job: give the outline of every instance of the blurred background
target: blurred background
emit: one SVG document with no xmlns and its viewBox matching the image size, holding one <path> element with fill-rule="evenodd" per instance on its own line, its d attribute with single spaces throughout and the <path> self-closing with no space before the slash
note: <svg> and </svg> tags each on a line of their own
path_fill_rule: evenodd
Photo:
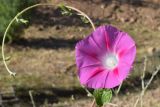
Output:
<svg viewBox="0 0 160 107">
<path fill-rule="evenodd" d="M 89 24 L 85 24 L 81 21 L 80 17 L 75 14 L 71 16 L 62 16 L 59 8 L 53 7 L 41 6 L 27 12 L 20 17 L 29 21 L 26 25 L 18 22 L 15 22 L 10 29 L 6 39 L 5 52 L 6 56 L 11 58 L 6 62 L 11 70 L 17 73 L 15 78 L 11 77 L 7 72 L 1 60 L 0 63 L 0 107 L 32 107 L 32 104 L 30 94 L 33 97 L 36 107 L 87 107 L 92 103 L 92 98 L 87 97 L 87 93 L 85 91 L 80 85 L 76 73 L 77 71 L 75 63 L 75 53 L 74 49 L 76 42 L 80 40 L 85 36 L 89 35 L 93 30 Z M 23 9 L 31 5 L 38 3 L 42 3 L 57 4 L 61 3 L 75 7 L 86 13 L 93 21 L 96 26 L 105 25 L 110 24 L 130 34 L 136 42 L 137 48 L 137 57 L 131 74 L 124 83 L 118 97 L 114 95 L 111 102 L 118 105 L 118 107 L 133 107 L 134 103 L 136 102 L 137 98 L 141 91 L 141 77 L 143 69 L 144 57 L 147 56 L 147 67 L 145 79 L 145 84 L 149 80 L 152 74 L 158 65 L 160 65 L 160 0 L 0 0 L 0 40 L 1 42 L 6 27 L 14 16 Z M 160 107 L 160 71 L 155 77 L 144 96 L 144 107 Z M 140 107 L 139 103 L 136 107 Z"/>
</svg>

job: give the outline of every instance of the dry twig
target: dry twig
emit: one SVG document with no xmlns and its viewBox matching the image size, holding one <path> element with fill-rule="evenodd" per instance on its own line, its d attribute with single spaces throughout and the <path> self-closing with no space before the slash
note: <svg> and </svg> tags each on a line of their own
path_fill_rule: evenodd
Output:
<svg viewBox="0 0 160 107">
<path fill-rule="evenodd" d="M 33 97 L 32 92 L 34 92 L 30 90 L 29 93 L 29 94 L 31 101 L 33 107 L 36 107 Z"/>
<path fill-rule="evenodd" d="M 157 75 L 160 70 L 160 65 L 159 65 L 154 72 L 153 72 L 151 77 L 147 83 L 145 87 L 144 85 L 144 88 L 142 90 L 140 95 L 137 99 L 134 105 L 134 107 L 137 107 L 137 105 L 141 97 L 142 98 L 143 97 L 145 92 L 153 80 L 156 75 Z"/>
</svg>

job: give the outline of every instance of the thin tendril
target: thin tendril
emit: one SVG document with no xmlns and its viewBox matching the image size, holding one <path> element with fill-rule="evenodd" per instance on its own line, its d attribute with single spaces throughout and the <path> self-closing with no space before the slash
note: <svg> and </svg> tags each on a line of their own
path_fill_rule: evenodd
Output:
<svg viewBox="0 0 160 107">
<path fill-rule="evenodd" d="M 30 6 L 26 8 L 17 14 L 10 22 L 5 31 L 2 42 L 2 56 L 3 62 L 7 71 L 11 76 L 15 76 L 16 74 L 16 73 L 11 71 L 8 66 L 5 59 L 4 48 L 5 41 L 7 33 L 9 29 L 15 20 L 17 20 L 17 18 L 25 12 L 33 8 L 40 6 L 57 6 L 53 4 L 36 4 L 31 6 Z M 91 19 L 83 12 L 76 8 L 69 6 L 64 6 L 75 11 L 79 13 L 81 13 L 79 14 L 87 18 L 91 25 L 94 31 L 95 29 L 95 27 Z"/>
<path fill-rule="evenodd" d="M 95 27 L 91 19 L 83 12 L 76 8 L 70 6 L 66 6 L 66 7 L 76 11 L 81 14 L 78 14 L 85 17 L 86 17 L 90 23 L 94 31 L 95 29 Z"/>
</svg>

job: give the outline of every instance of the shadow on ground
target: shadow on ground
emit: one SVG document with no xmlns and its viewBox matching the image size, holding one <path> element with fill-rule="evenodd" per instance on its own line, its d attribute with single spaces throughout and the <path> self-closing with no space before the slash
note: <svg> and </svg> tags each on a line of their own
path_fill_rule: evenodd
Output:
<svg viewBox="0 0 160 107">
<path fill-rule="evenodd" d="M 76 87 L 67 89 L 59 88 L 49 88 L 33 89 L 25 88 L 25 89 L 22 87 L 15 87 L 15 91 L 17 96 L 20 100 L 23 99 L 23 101 L 30 101 L 29 91 L 32 90 L 34 99 L 35 101 L 36 102 L 40 104 L 44 103 L 46 99 L 49 103 L 55 103 L 59 102 L 60 99 L 64 98 L 68 99 L 72 97 L 73 95 L 76 98 L 86 97 L 87 96 L 87 92 L 82 88 L 80 87 Z M 130 78 L 126 81 L 124 83 L 119 94 L 122 95 L 124 95 L 129 92 L 131 93 L 135 93 L 140 91 L 141 89 L 141 81 L 139 77 L 134 77 L 136 78 Z M 154 79 L 152 82 L 152 83 L 149 88 L 149 90 L 152 89 L 157 88 L 159 82 L 160 74 L 160 72 Z M 148 81 L 152 75 L 151 73 L 146 73 L 145 81 Z M 92 92 L 94 90 L 90 89 L 88 89 Z M 119 87 L 114 88 L 116 89 Z"/>
<path fill-rule="evenodd" d="M 72 39 L 66 40 L 65 38 L 63 39 L 54 38 L 50 37 L 51 38 L 39 38 L 33 39 L 35 38 L 25 39 L 23 38 L 13 41 L 14 42 L 10 45 L 15 46 L 20 46 L 24 48 L 27 47 L 35 49 L 45 48 L 46 49 L 52 49 L 67 48 L 73 49 L 75 48 L 75 44 L 80 40 L 76 39 Z"/>
<path fill-rule="evenodd" d="M 131 7 L 136 10 L 136 11 L 125 10 L 125 11 L 129 11 L 138 15 L 137 12 L 137 11 L 140 11 L 135 9 L 138 7 L 151 8 L 157 10 L 158 10 L 160 6 L 160 3 L 158 2 L 140 0 L 86 0 L 88 1 L 80 0 L 76 1 L 72 0 L 70 1 L 62 0 L 55 3 L 56 4 L 63 3 L 63 2 L 68 5 L 70 5 L 79 9 L 83 11 L 98 25 L 102 22 L 101 21 L 103 22 L 102 18 L 99 17 L 107 17 L 108 20 L 112 19 L 116 15 L 119 10 L 119 8 L 123 6 L 124 8 L 127 4 L 130 8 Z M 45 27 L 53 26 L 57 25 L 70 26 L 74 25 L 77 26 L 89 26 L 89 24 L 85 24 L 81 21 L 80 17 L 74 14 L 71 16 L 62 16 L 61 14 L 61 10 L 57 8 L 47 6 L 49 7 L 41 7 L 37 8 L 32 16 L 31 23 L 33 24 L 42 25 Z M 88 8 L 88 5 L 90 5 L 90 8 Z M 121 10 L 119 13 L 123 13 Z M 104 8 L 99 8 L 102 6 Z M 107 14 L 112 14 L 110 15 L 105 15 Z M 110 7 L 112 8 L 107 8 Z M 103 15 L 102 13 L 103 11 Z M 146 14 L 145 12 L 144 14 Z M 81 3 L 82 2 L 84 3 Z M 95 11 L 96 10 L 98 11 Z"/>
</svg>

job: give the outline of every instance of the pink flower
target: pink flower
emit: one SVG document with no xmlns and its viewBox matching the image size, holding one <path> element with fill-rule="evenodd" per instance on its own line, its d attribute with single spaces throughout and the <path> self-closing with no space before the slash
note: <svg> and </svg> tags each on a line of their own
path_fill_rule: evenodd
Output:
<svg viewBox="0 0 160 107">
<path fill-rule="evenodd" d="M 114 27 L 110 26 L 100 26 L 90 35 L 76 44 L 76 62 L 78 69 L 78 74 L 81 84 L 82 84 L 87 87 L 96 89 L 103 88 L 112 88 L 117 86 L 121 84 L 123 80 L 127 77 L 134 61 L 136 53 L 136 48 L 135 43 L 131 37 L 126 33 L 119 30 Z"/>
</svg>

